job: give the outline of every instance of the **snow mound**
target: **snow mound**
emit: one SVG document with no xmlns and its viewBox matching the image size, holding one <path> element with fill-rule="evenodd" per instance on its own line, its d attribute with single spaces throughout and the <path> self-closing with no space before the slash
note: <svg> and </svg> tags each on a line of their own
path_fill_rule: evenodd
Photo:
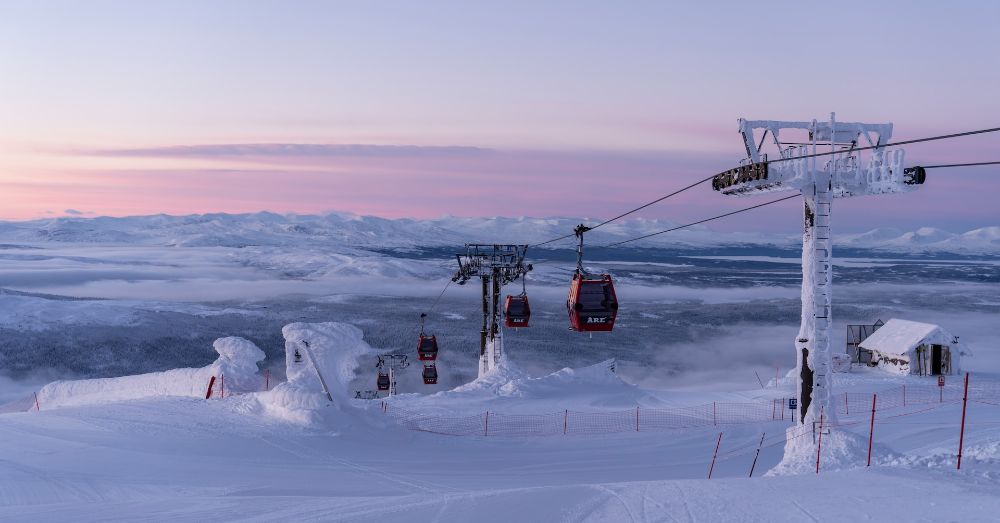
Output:
<svg viewBox="0 0 1000 523">
<path fill-rule="evenodd" d="M 601 395 L 615 401 L 622 401 L 621 395 L 637 396 L 640 392 L 638 388 L 623 381 L 611 370 L 614 363 L 614 359 L 578 369 L 566 368 L 541 377 L 532 377 L 508 363 L 498 367 L 495 371 L 472 382 L 439 394 L 446 395 L 478 395 L 509 397 L 524 399 L 542 399 L 549 400 L 567 397 L 592 396 L 599 390 Z"/>
<path fill-rule="evenodd" d="M 817 441 L 820 445 L 820 472 L 850 469 L 866 466 L 869 439 L 857 434 L 834 428 L 822 435 L 821 444 L 817 433 Z M 794 425 L 786 430 L 787 439 L 782 460 L 772 469 L 767 472 L 767 476 L 794 475 L 816 473 L 817 445 L 813 440 L 810 426 Z M 885 457 L 894 455 L 891 450 L 880 445 L 875 445 L 872 453 Z"/>
<path fill-rule="evenodd" d="M 259 402 L 268 414 L 289 421 L 306 425 L 320 423 L 329 415 L 324 409 L 330 407 L 339 412 L 339 406 L 353 397 L 347 389 L 362 356 L 374 356 L 377 352 L 363 341 L 363 332 L 355 326 L 342 323 L 328 322 L 324 323 L 295 323 L 284 326 L 282 330 L 285 341 L 287 381 L 280 384 L 272 390 L 258 395 Z M 324 392 L 323 384 L 317 374 L 317 368 L 322 375 L 333 403 Z M 297 350 L 301 358 L 295 357 Z"/>
<path fill-rule="evenodd" d="M 59 407 L 122 401 L 154 396 L 174 396 L 205 397 L 210 379 L 224 376 L 226 391 L 239 392 L 249 392 L 259 390 L 261 382 L 258 373 L 257 363 L 265 359 L 265 353 L 249 340 L 235 337 L 217 339 L 213 345 L 220 356 L 209 366 L 198 368 L 186 368 L 122 377 L 58 381 L 47 384 L 38 393 L 39 404 L 42 410 Z"/>
</svg>

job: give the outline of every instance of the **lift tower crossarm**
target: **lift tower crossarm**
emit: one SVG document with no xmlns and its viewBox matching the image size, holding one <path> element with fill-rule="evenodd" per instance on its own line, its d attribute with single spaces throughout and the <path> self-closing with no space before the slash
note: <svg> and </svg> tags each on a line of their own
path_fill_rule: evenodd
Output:
<svg viewBox="0 0 1000 523">
<path fill-rule="evenodd" d="M 903 168 L 904 150 L 888 150 L 885 146 L 892 134 L 892 123 L 873 124 L 837 122 L 832 112 L 829 121 L 823 122 L 753 120 L 739 119 L 739 128 L 748 156 L 736 167 L 715 176 L 712 184 L 715 191 L 732 196 L 748 196 L 769 192 L 795 191 L 803 195 L 804 203 L 802 306 L 800 331 L 795 340 L 797 364 L 799 423 L 807 424 L 818 420 L 822 411 L 829 418 L 837 412 L 830 403 L 832 361 L 830 346 L 832 263 L 831 212 L 833 198 L 908 192 L 917 189 L 925 180 L 924 168 Z M 796 142 L 783 142 L 781 131 L 789 129 L 808 130 L 808 140 Z M 771 135 L 771 160 L 763 150 L 766 135 Z M 816 157 L 819 147 L 824 148 L 823 157 Z M 760 132 L 760 143 L 756 141 L 755 132 Z"/>
</svg>

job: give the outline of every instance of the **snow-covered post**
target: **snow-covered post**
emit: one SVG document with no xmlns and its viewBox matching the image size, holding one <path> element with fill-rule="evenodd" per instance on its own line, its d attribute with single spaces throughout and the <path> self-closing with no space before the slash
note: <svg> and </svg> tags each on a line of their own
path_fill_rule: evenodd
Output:
<svg viewBox="0 0 1000 523">
<path fill-rule="evenodd" d="M 833 198 L 906 192 L 917 189 L 925 180 L 924 168 L 903 168 L 903 150 L 887 151 L 885 145 L 892 135 L 892 123 L 878 124 L 837 122 L 832 112 L 828 121 L 799 121 L 739 120 L 739 128 L 748 157 L 737 167 L 716 175 L 712 181 L 713 189 L 726 195 L 749 196 L 770 192 L 797 191 L 804 198 L 804 222 L 802 260 L 801 321 L 800 330 L 795 340 L 798 410 L 797 422 L 802 425 L 814 423 L 820 410 L 825 410 L 828 420 L 834 421 L 836 412 L 830 403 L 832 359 L 830 351 L 831 299 L 831 210 Z M 808 131 L 808 144 L 792 143 L 779 137 L 783 130 Z M 862 162 L 862 150 L 870 151 L 866 162 Z M 767 147 L 772 151 L 763 152 L 764 142 L 774 142 Z M 830 146 L 828 151 L 818 151 L 819 146 Z"/>
</svg>

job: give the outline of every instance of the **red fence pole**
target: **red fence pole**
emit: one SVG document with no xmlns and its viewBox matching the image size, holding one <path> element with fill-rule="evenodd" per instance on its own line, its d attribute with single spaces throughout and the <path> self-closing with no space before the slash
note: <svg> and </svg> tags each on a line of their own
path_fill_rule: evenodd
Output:
<svg viewBox="0 0 1000 523">
<path fill-rule="evenodd" d="M 872 408 L 871 415 L 870 430 L 868 448 L 867 464 L 866 466 L 870 467 L 871 459 L 871 455 L 873 439 L 873 433 L 874 423 L 876 408 L 876 402 L 877 394 L 873 394 Z"/>
<path fill-rule="evenodd" d="M 205 397 L 206 400 L 211 398 L 214 384 L 216 380 L 216 378 L 214 375 L 210 377 Z"/>
<path fill-rule="evenodd" d="M 636 411 L 636 431 L 639 432 L 639 406 L 637 406 Z"/>
<path fill-rule="evenodd" d="M 957 469 L 960 470 L 964 440 L 964 432 L 966 416 L 966 412 L 968 393 L 969 373 L 966 373 L 965 378 L 964 387 L 963 404 L 959 446 L 957 460 Z"/>
<path fill-rule="evenodd" d="M 36 411 L 40 411 L 40 408 L 37 396 L 37 392 L 34 392 L 34 397 L 35 401 Z"/>
<path fill-rule="evenodd" d="M 816 473 L 819 474 L 820 464 L 820 455 L 822 440 L 823 431 L 824 413 L 821 407 L 821 416 L 819 424 L 819 436 L 817 446 L 816 469 Z"/>
<path fill-rule="evenodd" d="M 220 375 L 220 398 L 224 399 L 225 398 L 224 377 L 224 373 Z"/>
<path fill-rule="evenodd" d="M 711 479 L 712 474 L 716 460 L 716 459 L 721 442 L 722 434 L 724 433 L 720 432 L 715 449 L 709 471 L 708 475 L 708 479 Z"/>
<path fill-rule="evenodd" d="M 749 476 L 751 479 L 755 468 L 761 449 L 766 433 L 762 433 L 762 436 L 758 447 L 750 470 Z"/>
<path fill-rule="evenodd" d="M 486 411 L 485 416 L 485 429 L 484 436 L 488 436 L 489 420 L 489 411 Z"/>
</svg>

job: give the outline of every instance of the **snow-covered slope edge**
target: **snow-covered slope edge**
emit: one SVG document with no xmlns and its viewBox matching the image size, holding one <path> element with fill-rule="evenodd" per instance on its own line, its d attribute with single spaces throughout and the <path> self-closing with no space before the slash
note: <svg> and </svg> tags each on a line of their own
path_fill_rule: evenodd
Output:
<svg viewBox="0 0 1000 523">
<path fill-rule="evenodd" d="M 154 396 L 172 396 L 205 397 L 210 379 L 214 376 L 218 379 L 225 375 L 225 389 L 234 392 L 246 392 L 260 389 L 257 363 L 264 360 L 266 354 L 251 342 L 240 337 L 227 337 L 216 340 L 213 345 L 219 356 L 216 361 L 206 367 L 173 369 L 167 371 L 111 378 L 57 381 L 45 385 L 38 393 L 39 406 L 44 410 L 67 406 L 122 401 Z M 221 387 L 221 381 L 215 387 Z"/>
</svg>

